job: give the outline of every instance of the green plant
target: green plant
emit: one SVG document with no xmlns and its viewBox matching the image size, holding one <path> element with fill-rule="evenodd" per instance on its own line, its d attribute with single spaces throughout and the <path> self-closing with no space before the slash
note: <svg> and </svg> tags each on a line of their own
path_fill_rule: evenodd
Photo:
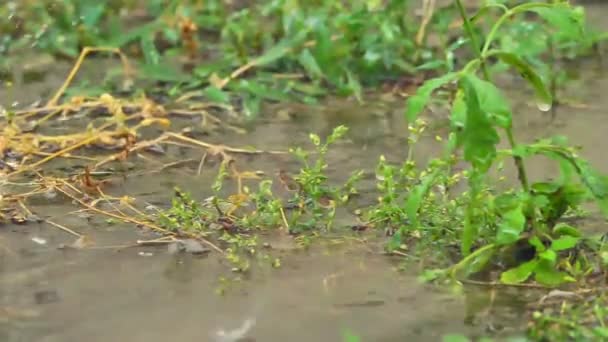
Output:
<svg viewBox="0 0 608 342">
<path fill-rule="evenodd" d="M 445 67 L 433 62 L 443 54 L 440 47 L 427 46 L 424 39 L 436 27 L 442 38 L 453 12 L 439 8 L 420 34 L 416 20 L 403 14 L 411 10 L 410 1 L 371 2 L 360 0 L 343 3 L 325 0 L 311 3 L 285 0 L 255 2 L 245 6 L 237 6 L 224 1 L 169 1 L 157 0 L 140 3 L 129 0 L 81 1 L 64 0 L 60 1 L 28 1 L 17 3 L 0 10 L 0 27 L 11 33 L 0 40 L 0 54 L 9 54 L 34 46 L 35 51 L 75 58 L 84 46 L 120 48 L 137 57 L 138 77 L 146 81 L 161 81 L 169 85 L 165 92 L 175 97 L 188 90 L 206 100 L 231 106 L 237 97 L 245 115 L 254 116 L 259 110 L 261 101 L 278 101 L 293 100 L 309 102 L 329 93 L 354 96 L 362 100 L 364 87 L 375 85 L 417 72 L 415 65 L 422 64 L 425 70 Z M 174 62 L 180 56 L 187 72 Z"/>
<path fill-rule="evenodd" d="M 593 298 L 571 302 L 562 302 L 561 305 L 555 305 L 536 311 L 532 315 L 532 321 L 528 328 L 527 334 L 535 340 L 563 340 L 586 341 L 593 341 L 606 340 L 608 337 L 608 329 L 606 328 L 608 311 L 606 309 L 606 299 L 605 294 L 601 293 Z"/>
<path fill-rule="evenodd" d="M 159 214 L 158 220 L 161 225 L 172 231 L 177 232 L 183 231 L 197 233 L 203 233 L 207 230 L 206 217 L 210 216 L 205 211 L 199 202 L 192 199 L 190 194 L 182 191 L 177 187 L 175 190 L 175 195 L 172 200 L 171 207 L 165 211 L 161 211 Z"/>
<path fill-rule="evenodd" d="M 467 276 L 483 269 L 493 257 L 505 252 L 516 255 L 516 265 L 502 273 L 501 280 L 508 283 L 522 282 L 534 275 L 536 281 L 549 285 L 554 285 L 573 280 L 572 276 L 560 269 L 560 251 L 573 249 L 581 239 L 577 229 L 560 229 L 555 223 L 571 208 L 575 208 L 590 196 L 594 198 L 603 212 L 608 215 L 608 182 L 582 159 L 578 155 L 576 150 L 567 146 L 565 139 L 558 137 L 529 144 L 516 143 L 513 131 L 511 108 L 506 98 L 492 80 L 488 69 L 493 60 L 498 60 L 516 70 L 534 89 L 539 110 L 550 110 L 552 102 L 551 92 L 533 66 L 517 53 L 493 47 L 500 30 L 512 17 L 532 12 L 553 24 L 557 23 L 570 40 L 580 39 L 582 20 L 581 13 L 564 3 L 528 2 L 511 8 L 494 4 L 481 8 L 481 15 L 496 7 L 502 13 L 485 37 L 483 46 L 479 45 L 477 32 L 460 1 L 456 0 L 472 50 L 476 56 L 461 69 L 426 81 L 408 101 L 406 115 L 409 121 L 413 122 L 429 100 L 434 90 L 450 83 L 457 84 L 450 117 L 451 135 L 447 145 L 448 155 L 462 153 L 462 159 L 471 166 L 466 172 L 468 183 L 466 206 L 460 218 L 460 249 L 463 260 L 453 267 L 453 275 Z M 543 155 L 560 163 L 561 175 L 557 180 L 532 183 L 526 172 L 525 159 L 535 155 Z M 490 170 L 506 157 L 512 158 L 517 169 L 520 188 L 500 192 L 489 185 Z M 433 194 L 432 187 L 446 170 L 442 169 L 429 178 L 422 178 L 419 184 L 410 191 L 408 207 L 420 208 L 424 200 Z M 499 130 L 505 135 L 511 148 L 501 150 L 497 148 L 500 139 Z M 410 221 L 418 221 L 418 211 L 410 211 L 407 216 Z M 408 228 L 400 228 L 404 233 Z"/>
<path fill-rule="evenodd" d="M 330 145 L 334 143 L 348 132 L 346 126 L 337 126 L 323 143 L 317 134 L 311 134 L 310 138 L 316 150 L 315 158 L 311 158 L 311 153 L 299 148 L 289 150 L 303 165 L 299 173 L 293 178 L 297 184 L 297 191 L 291 200 L 296 206 L 289 217 L 291 228 L 294 232 L 311 229 L 323 224 L 327 229 L 331 229 L 335 216 L 337 205 L 346 203 L 352 194 L 356 193 L 355 184 L 362 176 L 362 171 L 353 172 L 347 181 L 342 185 L 338 187 L 328 184 L 326 173 L 327 166 L 326 157 Z"/>
<path fill-rule="evenodd" d="M 408 128 L 408 153 L 405 162 L 399 167 L 389 164 L 382 155 L 376 169 L 377 185 L 381 195 L 378 204 L 368 212 L 369 221 L 388 228 L 388 232 L 392 237 L 387 249 L 409 248 L 402 243 L 412 240 L 417 241 L 419 245 L 426 247 L 430 244 L 438 246 L 448 244 L 458 238 L 458 231 L 453 228 L 461 214 L 461 208 L 465 203 L 466 198 L 459 196 L 455 198 L 449 198 L 450 189 L 460 181 L 464 175 L 459 172 L 449 172 L 457 159 L 447 155 L 443 158 L 435 158 L 430 161 L 425 169 L 419 169 L 414 160 L 415 147 L 426 128 L 427 123 L 418 117 Z"/>
</svg>

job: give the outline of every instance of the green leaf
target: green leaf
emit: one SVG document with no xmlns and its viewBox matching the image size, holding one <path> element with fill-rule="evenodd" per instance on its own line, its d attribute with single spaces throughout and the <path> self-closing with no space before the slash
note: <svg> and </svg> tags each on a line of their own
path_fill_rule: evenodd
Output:
<svg viewBox="0 0 608 342">
<path fill-rule="evenodd" d="M 465 279 L 474 274 L 483 270 L 490 260 L 495 253 L 496 249 L 496 246 L 492 244 L 479 248 L 472 253 L 467 256 L 457 264 L 453 266 L 451 273 L 454 278 L 459 279 Z"/>
<path fill-rule="evenodd" d="M 566 282 L 571 282 L 575 280 L 571 276 L 564 272 L 557 271 L 554 267 L 550 262 L 542 261 L 537 266 L 535 270 L 535 280 L 539 283 L 548 286 L 554 286 L 562 284 Z"/>
<path fill-rule="evenodd" d="M 539 109 L 546 111 L 550 109 L 553 103 L 552 95 L 549 89 L 545 85 L 542 79 L 528 63 L 516 55 L 512 53 L 501 51 L 491 53 L 505 63 L 515 68 L 523 78 L 531 84 L 535 91 L 536 99 Z"/>
<path fill-rule="evenodd" d="M 532 274 L 538 263 L 538 260 L 533 260 L 522 264 L 514 268 L 509 269 L 501 274 L 501 282 L 507 284 L 518 284 L 523 282 L 527 280 Z"/>
<path fill-rule="evenodd" d="M 578 238 L 582 237 L 582 234 L 580 230 L 575 227 L 572 226 L 565 223 L 558 223 L 553 229 L 553 234 L 557 236 L 569 236 L 573 237 Z"/>
<path fill-rule="evenodd" d="M 306 36 L 307 32 L 306 30 L 302 30 L 298 35 L 289 39 L 286 38 L 281 41 L 268 50 L 262 55 L 254 59 L 250 64 L 257 66 L 262 66 L 270 64 L 283 57 L 292 51 L 292 49 L 303 43 Z"/>
<path fill-rule="evenodd" d="M 151 65 L 158 65 L 160 60 L 160 55 L 155 45 L 154 40 L 154 34 L 147 34 L 149 35 L 142 36 L 140 42 L 141 48 L 146 64 Z"/>
<path fill-rule="evenodd" d="M 114 36 L 105 44 L 113 47 L 121 47 L 138 39 L 145 36 L 152 36 L 161 26 L 162 22 L 158 21 L 154 21 L 149 23 L 138 26 L 126 32 L 119 35 Z"/>
<path fill-rule="evenodd" d="M 534 246 L 537 252 L 542 252 L 546 250 L 546 248 L 542 241 L 536 236 L 532 236 L 528 241 L 532 246 Z"/>
<path fill-rule="evenodd" d="M 251 119 L 255 117 L 259 114 L 261 104 L 261 100 L 259 97 L 255 96 L 246 96 L 243 101 L 243 112 L 247 118 Z"/>
<path fill-rule="evenodd" d="M 525 226 L 526 220 L 525 216 L 523 212 L 523 205 L 521 204 L 516 207 L 510 210 L 503 214 L 502 220 L 499 225 L 497 235 L 496 241 L 498 244 L 505 245 L 510 244 L 518 240 L 522 231 L 524 230 Z"/>
<path fill-rule="evenodd" d="M 88 3 L 85 5 L 83 5 L 81 12 L 81 19 L 83 24 L 88 27 L 93 27 L 97 25 L 102 17 L 105 11 L 106 3 Z"/>
<path fill-rule="evenodd" d="M 243 79 L 236 82 L 231 82 L 228 86 L 230 90 L 234 90 L 248 93 L 259 99 L 267 99 L 277 101 L 284 101 L 289 100 L 289 96 L 286 94 L 275 88 L 267 86 L 263 83 L 253 79 Z"/>
<path fill-rule="evenodd" d="M 579 237 L 569 236 L 570 235 L 566 235 L 552 241 L 551 249 L 555 251 L 558 251 L 570 249 L 576 246 L 580 239 Z"/>
<path fill-rule="evenodd" d="M 465 210 L 465 216 L 461 239 L 461 251 L 463 255 L 468 256 L 474 241 L 477 238 L 478 228 L 474 221 L 475 211 L 478 205 L 478 195 L 480 191 L 480 188 L 483 183 L 483 173 L 481 173 L 479 169 L 473 168 L 470 173 L 468 182 L 470 187 L 470 200 Z"/>
<path fill-rule="evenodd" d="M 469 80 L 471 78 L 464 78 L 462 83 L 465 93 L 465 97 L 467 109 L 466 125 L 460 136 L 463 145 L 464 155 L 464 159 L 472 164 L 474 168 L 479 169 L 482 173 L 486 172 L 492 164 L 496 156 L 496 146 L 499 142 L 499 137 L 492 123 L 486 114 L 482 111 L 476 89 Z"/>
<path fill-rule="evenodd" d="M 544 251 L 538 254 L 538 255 L 540 259 L 549 263 L 553 266 L 555 263 L 557 259 L 557 255 L 555 251 L 551 249 L 548 249 Z"/>
<path fill-rule="evenodd" d="M 580 159 L 575 160 L 575 164 L 584 185 L 589 189 L 603 213 L 605 217 L 608 217 L 608 178 L 600 173 L 590 166 L 588 162 Z"/>
<path fill-rule="evenodd" d="M 230 96 L 225 92 L 218 88 L 214 86 L 209 86 L 204 89 L 203 93 L 205 97 L 209 100 L 213 102 L 222 103 L 228 103 L 230 100 Z"/>
<path fill-rule="evenodd" d="M 479 104 L 480 109 L 490 117 L 499 127 L 508 128 L 512 126 L 512 115 L 510 106 L 505 98 L 498 88 L 492 83 L 480 79 L 474 74 L 467 74 L 465 77 L 475 90 Z"/>
<path fill-rule="evenodd" d="M 559 31 L 556 32 L 565 39 L 576 40 L 580 39 L 583 35 L 584 23 L 584 13 L 577 11 L 572 7 L 567 4 L 556 4 L 550 8 L 542 7 L 530 9 L 531 11 L 536 13 Z"/>
<path fill-rule="evenodd" d="M 463 130 L 466 125 L 466 121 L 467 111 L 466 103 L 464 99 L 464 93 L 460 88 L 456 94 L 455 98 L 453 102 L 451 111 L 450 120 L 451 127 L 453 131 Z"/>
<path fill-rule="evenodd" d="M 459 73 L 451 72 L 439 77 L 427 80 L 424 84 L 417 89 L 416 94 L 409 98 L 406 105 L 406 119 L 410 122 L 414 122 L 417 117 L 422 111 L 429 101 L 433 91 L 442 86 L 457 79 L 460 75 Z"/>
<path fill-rule="evenodd" d="M 430 189 L 433 184 L 434 186 L 436 178 L 444 171 L 441 169 L 436 169 L 434 172 L 423 177 L 419 184 L 408 194 L 406 205 L 406 210 L 407 216 L 411 223 L 411 229 L 414 230 L 419 229 L 418 212 L 422 204 L 424 198 Z"/>
<path fill-rule="evenodd" d="M 138 69 L 141 73 L 141 74 L 147 78 L 152 79 L 157 81 L 172 82 L 174 83 L 186 81 L 187 77 L 179 70 L 175 69 L 170 66 L 162 64 L 150 64 L 146 63 L 141 65 L 140 65 Z"/>
<path fill-rule="evenodd" d="M 362 100 L 362 88 L 360 83 L 359 80 L 356 75 L 355 75 L 347 69 L 345 69 L 345 72 L 347 76 L 348 82 L 348 87 L 354 94 L 357 99 L 361 104 Z"/>
<path fill-rule="evenodd" d="M 314 77 L 321 78 L 325 77 L 314 56 L 311 53 L 309 49 L 304 49 L 300 54 L 298 58 L 299 63 L 302 65 L 308 74 Z"/>
</svg>

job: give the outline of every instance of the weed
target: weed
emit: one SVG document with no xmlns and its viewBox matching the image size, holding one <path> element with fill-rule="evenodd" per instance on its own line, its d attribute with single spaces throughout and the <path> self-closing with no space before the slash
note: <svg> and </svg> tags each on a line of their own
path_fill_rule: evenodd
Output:
<svg viewBox="0 0 608 342">
<path fill-rule="evenodd" d="M 507 100 L 491 79 L 488 66 L 492 60 L 498 60 L 512 67 L 526 79 L 535 91 L 539 110 L 549 110 L 553 102 L 551 92 L 532 65 L 515 52 L 494 48 L 499 31 L 508 19 L 531 11 L 551 23 L 562 23 L 560 29 L 572 40 L 579 39 L 582 25 L 580 12 L 563 3 L 550 4 L 539 2 L 529 2 L 509 8 L 499 4 L 500 16 L 485 37 L 483 46 L 479 45 L 476 31 L 461 4 L 457 1 L 471 47 L 477 57 L 465 65 L 463 69 L 426 81 L 408 101 L 406 115 L 412 123 L 429 100 L 434 90 L 450 83 L 458 83 L 451 110 L 451 135 L 447 144 L 448 156 L 462 151 L 462 159 L 471 166 L 465 172 L 468 184 L 463 212 L 455 211 L 460 224 L 451 226 L 458 229 L 462 260 L 451 269 L 455 276 L 464 277 L 482 270 L 495 255 L 515 255 L 515 265 L 509 264 L 500 279 L 506 283 L 520 283 L 533 276 L 537 282 L 549 285 L 555 285 L 574 280 L 573 276 L 562 269 L 560 260 L 567 258 L 563 251 L 572 251 L 582 240 L 580 232 L 573 227 L 556 224 L 570 208 L 577 208 L 585 199 L 594 198 L 604 213 L 608 213 L 606 205 L 608 184 L 605 177 L 599 174 L 571 148 L 563 137 L 545 139 L 529 144 L 517 143 L 514 139 L 511 108 Z M 423 203 L 437 194 L 432 187 L 446 183 L 448 168 L 440 168 L 424 177 L 419 176 L 420 182 L 409 190 L 406 207 L 409 211 L 406 216 L 413 225 L 401 226 L 399 232 L 401 238 L 425 216 L 415 209 L 423 208 Z M 506 157 L 512 158 L 517 168 L 520 188 L 501 192 L 489 186 L 489 170 Z M 557 180 L 531 183 L 526 172 L 525 159 L 535 155 L 545 155 L 560 164 L 561 174 Z M 498 150 L 499 130 L 503 131 L 511 147 L 504 150 Z M 495 6 L 490 6 L 480 12 L 487 11 Z M 476 76 L 479 71 L 483 78 Z"/>
<path fill-rule="evenodd" d="M 356 192 L 354 185 L 362 177 L 362 171 L 353 172 L 345 184 L 339 187 L 329 185 L 327 177 L 325 173 L 328 166 L 326 162 L 326 155 L 330 145 L 342 137 L 347 131 L 346 126 L 339 126 L 328 136 L 325 142 L 321 142 L 320 137 L 314 134 L 309 135 L 316 150 L 316 159 L 311 158 L 311 154 L 300 148 L 291 149 L 291 153 L 303 164 L 298 175 L 294 177 L 296 192 L 290 202 L 294 203 L 296 208 L 291 213 L 289 220 L 291 222 L 290 229 L 294 232 L 316 228 L 322 223 L 329 231 L 333 224 L 336 212 L 336 207 L 347 202 L 352 194 Z"/>
<path fill-rule="evenodd" d="M 293 233 L 309 232 L 324 228 L 331 229 L 335 216 L 337 207 L 347 202 L 352 194 L 356 193 L 355 184 L 363 172 L 354 172 L 344 184 L 338 187 L 330 185 L 326 175 L 327 165 L 326 156 L 331 145 L 344 136 L 347 131 L 345 125 L 334 129 L 323 143 L 317 135 L 311 134 L 311 140 L 315 148 L 314 154 L 298 148 L 292 150 L 293 155 L 304 164 L 299 174 L 289 179 L 293 184 L 285 186 L 293 186 L 294 195 L 286 201 L 294 204 L 292 209 L 285 209 L 284 200 L 272 193 L 272 181 L 268 179 L 259 181 L 257 192 L 251 193 L 248 187 L 242 187 L 239 180 L 239 193 L 224 199 L 222 190 L 226 179 L 243 176 L 233 166 L 234 160 L 227 156 L 220 164 L 217 176 L 211 187 L 214 195 L 202 202 L 193 199 L 189 193 L 176 189 L 171 207 L 158 213 L 159 225 L 174 233 L 190 233 L 200 237 L 214 236 L 226 246 L 225 255 L 235 271 L 247 271 L 250 267 L 251 257 L 258 256 L 259 241 L 255 231 L 259 229 L 272 229 L 285 225 Z M 262 254 L 261 259 L 268 259 L 272 267 L 279 267 L 281 263 L 279 259 Z M 305 246 L 310 243 L 312 236 L 304 235 L 299 237 L 298 244 Z M 281 181 L 285 182 L 286 173 L 280 173 Z"/>
<path fill-rule="evenodd" d="M 603 293 L 590 300 L 586 300 L 572 303 L 566 302 L 533 313 L 533 319 L 529 325 L 528 330 L 529 336 L 535 340 L 564 340 L 587 341 L 596 341 L 608 339 L 608 331 L 606 327 L 606 317 L 608 313 L 606 309 L 606 297 Z"/>
<path fill-rule="evenodd" d="M 0 27 L 11 33 L 0 42 L 0 53 L 13 53 L 31 45 L 38 51 L 75 58 L 83 47 L 121 48 L 138 57 L 139 78 L 170 83 L 173 95 L 195 89 L 197 94 L 210 101 L 231 104 L 237 94 L 245 114 L 256 115 L 261 101 L 303 100 L 308 103 L 329 92 L 363 98 L 363 87 L 376 85 L 386 80 L 395 81 L 395 75 L 410 75 L 416 72 L 415 64 L 426 64 L 425 70 L 436 68 L 427 62 L 434 60 L 437 49 L 423 45 L 435 24 L 443 32 L 447 32 L 446 19 L 430 21 L 425 30 L 418 30 L 414 19 L 403 14 L 411 10 L 410 1 L 371 2 L 359 0 L 347 3 L 324 1 L 313 4 L 283 0 L 255 3 L 239 8 L 224 1 L 208 1 L 202 4 L 198 1 L 151 1 L 142 7 L 131 1 L 82 1 L 64 0 L 50 3 L 46 1 L 10 5 L 4 11 L 9 12 L 0 16 Z M 451 14 L 438 9 L 434 16 L 444 18 Z M 175 56 L 181 57 L 183 68 L 175 67 Z M 276 73 L 285 74 L 292 77 L 274 77 Z"/>
</svg>

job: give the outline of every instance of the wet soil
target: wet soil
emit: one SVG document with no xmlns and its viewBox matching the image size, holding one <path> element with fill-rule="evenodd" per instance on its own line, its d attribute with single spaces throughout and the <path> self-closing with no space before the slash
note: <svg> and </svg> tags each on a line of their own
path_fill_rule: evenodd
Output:
<svg viewBox="0 0 608 342">
<path fill-rule="evenodd" d="M 399 260 L 380 254 L 382 239 L 369 238 L 374 242 L 316 243 L 308 250 L 299 249 L 289 236 L 268 237 L 281 259 L 282 267 L 273 270 L 262 261 L 254 265 L 252 272 L 236 280 L 225 261 L 213 253 L 202 257 L 170 255 L 165 246 L 128 248 L 119 247 L 137 240 L 157 237 L 153 233 L 119 223 L 110 224 L 101 218 L 89 218 L 75 212 L 76 208 L 63 198 L 37 200 L 32 206 L 36 214 L 72 228 L 94 240 L 95 248 L 76 250 L 57 248 L 73 242 L 74 237 L 47 224 L 9 225 L 0 228 L 0 340 L 13 342 L 30 341 L 237 341 L 229 337 L 230 330 L 243 328 L 242 341 L 339 341 L 346 330 L 368 341 L 438 341 L 443 334 L 462 332 L 472 336 L 500 332 L 505 335 L 516 333 L 523 323 L 526 294 L 505 292 L 497 297 L 482 288 L 469 288 L 459 291 L 423 285 L 417 279 L 421 265 L 411 264 L 398 272 Z M 401 161 L 407 151 L 402 99 L 375 99 L 361 105 L 355 101 L 331 100 L 317 107 L 275 105 L 265 108 L 263 117 L 241 134 L 228 131 L 206 135 L 205 140 L 239 147 L 252 145 L 260 149 L 285 149 L 291 146 L 307 146 L 310 131 L 326 136 L 338 123 L 351 127 L 347 141 L 338 143 L 329 154 L 329 176 L 337 182 L 345 180 L 351 170 L 364 169 L 367 175 L 359 187 L 364 196 L 340 215 L 339 226 L 357 222 L 351 211 L 375 201 L 373 170 L 380 154 L 394 161 Z M 562 96 L 579 103 L 560 106 L 555 120 L 524 100 L 530 98 L 519 82 L 509 83 L 514 107 L 517 138 L 526 141 L 553 135 L 567 135 L 571 142 L 582 147 L 582 155 L 603 172 L 608 172 L 608 165 L 602 145 L 608 131 L 607 104 L 608 74 L 593 61 L 581 67 L 580 79 L 572 81 Z M 157 164 L 135 157 L 133 170 L 153 170 L 162 166 L 164 159 L 193 159 L 178 167 L 142 174 L 126 171 L 123 179 L 107 190 L 114 196 L 128 195 L 137 198 L 139 204 L 167 207 L 176 185 L 192 192 L 195 198 L 202 199 L 211 195 L 210 185 L 216 173 L 212 163 L 198 176 L 195 171 L 203 152 L 175 148 L 168 149 L 165 156 L 155 156 Z M 62 67 L 42 80 L 9 90 L 0 89 L 0 103 L 28 103 L 41 96 L 46 98 L 56 88 L 67 68 Z M 239 157 L 239 165 L 249 170 L 262 170 L 271 176 L 279 169 L 296 170 L 299 165 L 287 156 L 260 155 L 252 157 Z M 442 132 L 440 126 L 423 138 L 415 158 L 422 163 L 442 150 L 433 135 Z M 550 177 L 557 171 L 550 161 L 538 157 L 528 165 L 532 180 Z M 50 164 L 51 172 L 67 172 L 78 167 L 81 162 Z M 590 230 L 604 230 L 606 225 L 600 221 L 589 221 Z M 507 165 L 507 172 L 513 174 L 512 166 Z"/>
</svg>

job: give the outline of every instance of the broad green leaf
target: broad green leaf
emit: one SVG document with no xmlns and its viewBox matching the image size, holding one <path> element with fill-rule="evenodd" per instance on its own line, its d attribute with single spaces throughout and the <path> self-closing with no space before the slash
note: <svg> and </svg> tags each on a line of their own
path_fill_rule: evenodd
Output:
<svg viewBox="0 0 608 342">
<path fill-rule="evenodd" d="M 536 236 L 532 236 L 528 241 L 532 246 L 534 246 L 537 252 L 542 252 L 546 250 L 546 248 L 542 241 Z"/>
<path fill-rule="evenodd" d="M 465 92 L 465 97 L 467 108 L 466 124 L 461 134 L 464 153 L 464 159 L 472 164 L 474 168 L 478 169 L 483 173 L 487 172 L 496 157 L 496 146 L 499 142 L 499 137 L 489 118 L 481 109 L 476 89 L 470 81 L 466 77 L 462 82 Z"/>
<path fill-rule="evenodd" d="M 522 77 L 530 83 L 535 90 L 537 105 L 542 111 L 548 111 L 551 107 L 553 103 L 552 95 L 549 89 L 545 85 L 542 79 L 527 62 L 522 59 L 515 54 L 502 51 L 491 53 L 505 63 L 510 65 L 516 69 Z"/>
<path fill-rule="evenodd" d="M 569 236 L 573 237 L 578 238 L 582 237 L 582 234 L 580 230 L 575 227 L 572 226 L 565 223 L 558 223 L 553 229 L 553 234 L 557 236 Z"/>
<path fill-rule="evenodd" d="M 407 100 L 406 109 L 406 119 L 410 122 L 414 122 L 417 117 L 422 111 L 429 101 L 433 91 L 442 86 L 457 79 L 460 74 L 458 73 L 452 72 L 439 77 L 427 80 L 423 85 L 419 87 L 414 95 Z"/>
<path fill-rule="evenodd" d="M 538 254 L 539 258 L 551 264 L 552 265 L 554 265 L 557 259 L 557 255 L 555 251 L 551 249 L 548 249 Z"/>
<path fill-rule="evenodd" d="M 501 274 L 501 282 L 507 284 L 518 284 L 523 282 L 527 280 L 531 276 L 535 269 L 538 263 L 538 260 L 533 260 L 522 264 L 514 268 L 509 269 Z"/>
<path fill-rule="evenodd" d="M 510 107 L 506 99 L 497 87 L 492 83 L 480 79 L 474 74 L 469 74 L 465 77 L 475 90 L 479 104 L 480 109 L 485 113 L 499 126 L 505 128 L 511 127 L 512 121 L 512 115 Z"/>
<path fill-rule="evenodd" d="M 554 265 L 549 262 L 541 261 L 537 266 L 535 270 L 535 280 L 539 283 L 548 286 L 554 286 L 569 282 L 575 281 L 569 274 L 562 272 L 555 269 Z"/>
<path fill-rule="evenodd" d="M 490 260 L 495 253 L 496 249 L 495 245 L 491 244 L 480 248 L 476 250 L 472 253 L 467 256 L 457 264 L 453 266 L 451 273 L 454 278 L 459 279 L 465 279 L 474 274 L 483 270 Z"/>
<path fill-rule="evenodd" d="M 502 219 L 499 225 L 497 235 L 496 241 L 498 244 L 505 245 L 510 244 L 518 240 L 521 234 L 525 227 L 526 221 L 525 216 L 523 212 L 523 205 L 521 204 L 516 207 L 508 211 L 503 214 Z"/>
<path fill-rule="evenodd" d="M 518 206 L 524 199 L 522 198 L 523 194 L 515 192 L 507 192 L 500 194 L 496 195 L 493 200 L 493 205 L 497 213 L 501 214 L 510 210 Z"/>
<path fill-rule="evenodd" d="M 579 237 L 569 236 L 570 235 L 566 235 L 552 241 L 551 249 L 555 251 L 558 251 L 570 249 L 576 246 L 580 239 Z"/>
<path fill-rule="evenodd" d="M 205 88 L 203 92 L 206 98 L 211 101 L 219 103 L 228 103 L 230 100 L 230 96 L 225 92 L 214 86 L 209 86 Z"/>
</svg>

